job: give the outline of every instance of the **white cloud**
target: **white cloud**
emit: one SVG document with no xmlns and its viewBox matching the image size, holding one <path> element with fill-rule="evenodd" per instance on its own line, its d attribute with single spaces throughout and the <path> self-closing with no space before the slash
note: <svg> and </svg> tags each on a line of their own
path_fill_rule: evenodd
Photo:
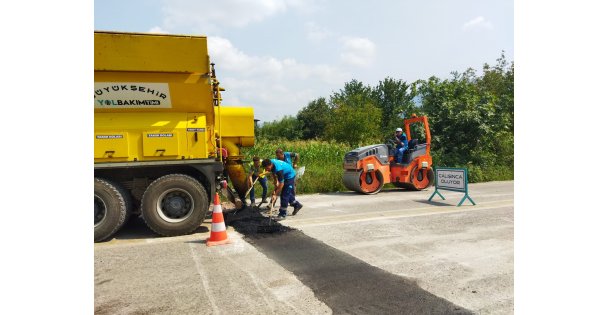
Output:
<svg viewBox="0 0 608 315">
<path fill-rule="evenodd" d="M 161 25 L 153 28 L 149 32 L 162 33 L 183 33 L 207 34 L 209 53 L 212 62 L 216 63 L 216 71 L 220 82 L 227 91 L 223 94 L 224 104 L 235 105 L 254 106 L 256 118 L 266 121 L 295 113 L 314 98 L 325 96 L 343 84 L 351 75 L 338 68 L 324 64 L 303 64 L 292 58 L 281 59 L 270 56 L 260 56 L 250 55 L 234 46 L 228 39 L 220 37 L 223 31 L 230 28 L 242 28 L 285 13 L 289 10 L 304 14 L 310 14 L 320 10 L 322 0 L 165 0 L 162 7 L 164 17 Z M 310 29 L 311 40 L 321 40 L 328 35 L 324 29 L 317 27 Z M 176 30 L 189 30 L 185 32 Z"/>
<path fill-rule="evenodd" d="M 341 37 L 342 47 L 344 52 L 340 54 L 342 61 L 348 64 L 361 67 L 368 67 L 374 62 L 376 54 L 376 45 L 370 40 L 366 38 L 346 37 Z"/>
<path fill-rule="evenodd" d="M 303 64 L 292 58 L 281 59 L 265 56 L 251 56 L 238 49 L 229 40 L 219 37 L 208 37 L 209 56 L 215 64 L 219 81 L 226 90 L 222 95 L 226 105 L 233 105 L 254 106 L 256 118 L 268 121 L 280 118 L 285 115 L 294 115 L 310 101 L 318 97 L 326 96 L 339 87 L 350 78 L 350 74 L 336 67 L 324 64 Z"/>
<path fill-rule="evenodd" d="M 491 30 L 493 29 L 493 25 L 482 16 L 479 16 L 465 23 L 462 27 L 463 30 L 466 31 L 477 29 L 482 29 Z"/>
<path fill-rule="evenodd" d="M 164 30 L 160 27 L 158 26 L 156 26 L 152 28 L 148 31 L 148 33 L 161 34 L 169 34 L 169 32 Z"/>
<path fill-rule="evenodd" d="M 286 0 L 287 6 L 295 9 L 301 12 L 310 14 L 321 11 L 325 9 L 325 4 L 323 3 L 328 0 Z"/>
<path fill-rule="evenodd" d="M 219 1 L 203 0 L 166 0 L 163 7 L 164 16 L 163 27 L 167 29 L 186 28 L 193 28 L 198 31 L 205 32 L 206 34 L 215 33 L 226 27 L 240 28 L 285 12 L 290 8 L 303 11 L 310 10 L 303 0 L 223 0 Z"/>
<path fill-rule="evenodd" d="M 318 79 L 324 82 L 332 84 L 344 79 L 345 75 L 338 69 L 327 65 L 321 64 L 311 65 L 299 63 L 295 60 L 290 58 L 280 60 L 273 57 L 268 57 L 250 56 L 233 46 L 229 40 L 219 37 L 208 37 L 209 53 L 213 62 L 230 71 L 238 72 L 241 76 L 250 77 L 268 76 L 277 80 L 286 79 Z"/>
<path fill-rule="evenodd" d="M 319 26 L 314 22 L 311 21 L 306 23 L 307 35 L 307 39 L 312 42 L 316 44 L 318 44 L 334 35 L 333 34 L 333 33 L 326 29 Z"/>
</svg>

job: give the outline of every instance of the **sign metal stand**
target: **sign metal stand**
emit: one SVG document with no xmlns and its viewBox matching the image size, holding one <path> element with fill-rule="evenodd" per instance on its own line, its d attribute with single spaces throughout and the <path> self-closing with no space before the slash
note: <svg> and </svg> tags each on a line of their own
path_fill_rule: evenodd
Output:
<svg viewBox="0 0 608 315">
<path fill-rule="evenodd" d="M 444 167 L 442 168 L 435 168 L 436 179 L 435 182 L 435 191 L 427 201 L 431 201 L 435 194 L 439 195 L 445 201 L 445 197 L 439 192 L 439 188 L 440 189 L 458 192 L 464 192 L 465 194 L 457 206 L 461 206 L 463 202 L 467 199 L 474 205 L 477 205 L 473 200 L 468 193 L 468 170 L 465 168 L 450 168 Z"/>
</svg>

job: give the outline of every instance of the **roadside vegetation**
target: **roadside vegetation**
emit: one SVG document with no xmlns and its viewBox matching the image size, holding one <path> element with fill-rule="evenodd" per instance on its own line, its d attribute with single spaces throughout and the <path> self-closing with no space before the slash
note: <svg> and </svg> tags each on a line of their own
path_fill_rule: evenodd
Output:
<svg viewBox="0 0 608 315">
<path fill-rule="evenodd" d="M 418 80 L 411 83 L 388 77 L 381 81 L 375 86 L 368 86 L 357 80 L 345 83 L 344 88 L 327 97 L 320 97 L 310 102 L 300 110 L 296 116 L 286 116 L 279 120 L 268 122 L 256 128 L 256 146 L 243 150 L 247 158 L 257 155 L 263 158 L 274 158 L 276 148 L 301 153 L 300 166 L 306 166 L 306 173 L 298 183 L 297 194 L 345 190 L 341 182 L 343 157 L 345 153 L 356 147 L 378 143 L 385 143 L 392 135 L 395 128 L 403 125 L 402 119 L 413 114 L 428 116 L 432 138 L 432 153 L 434 166 L 455 167 L 466 167 L 469 171 L 469 182 L 478 182 L 514 179 L 514 63 L 507 61 L 503 53 L 493 66 L 485 64 L 480 75 L 470 68 L 463 72 L 452 72 L 450 78 L 443 79 L 433 76 L 425 80 Z M 422 131 L 414 131 L 413 138 L 422 138 Z"/>
<path fill-rule="evenodd" d="M 283 139 L 277 140 L 259 139 L 254 147 L 243 150 L 245 155 L 250 158 L 256 155 L 262 158 L 275 158 L 275 150 L 280 147 L 285 151 L 299 153 L 301 157 L 298 165 L 306 167 L 304 176 L 297 181 L 297 194 L 303 194 L 342 191 L 347 190 L 342 184 L 342 161 L 345 153 L 353 149 L 346 144 L 334 142 L 313 140 L 303 140 L 291 141 Z M 261 187 L 256 185 L 256 195 L 261 198 Z M 274 186 L 269 180 L 269 189 Z"/>
</svg>

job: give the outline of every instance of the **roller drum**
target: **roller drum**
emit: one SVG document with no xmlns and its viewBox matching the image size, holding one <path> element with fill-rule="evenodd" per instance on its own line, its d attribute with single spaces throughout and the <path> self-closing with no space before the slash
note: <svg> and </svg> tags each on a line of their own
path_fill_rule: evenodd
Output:
<svg viewBox="0 0 608 315">
<path fill-rule="evenodd" d="M 344 186 L 350 190 L 355 191 L 360 193 L 364 193 L 364 192 L 361 187 L 360 179 L 362 171 L 345 171 L 343 175 L 342 179 Z"/>
<path fill-rule="evenodd" d="M 365 194 L 375 194 L 379 192 L 382 188 L 384 184 L 382 174 L 378 171 L 371 171 L 367 172 L 359 171 L 345 171 L 343 178 L 343 182 L 345 186 L 351 190 L 359 192 Z"/>
</svg>

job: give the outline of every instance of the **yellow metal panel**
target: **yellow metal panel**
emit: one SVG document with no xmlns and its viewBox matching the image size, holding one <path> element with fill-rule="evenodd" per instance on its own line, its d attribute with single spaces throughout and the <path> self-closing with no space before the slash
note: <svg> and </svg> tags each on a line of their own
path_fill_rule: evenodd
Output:
<svg viewBox="0 0 608 315">
<path fill-rule="evenodd" d="M 221 106 L 221 109 L 215 108 L 216 116 L 216 129 L 219 129 L 218 125 L 220 122 L 217 121 L 218 116 L 221 119 L 221 130 L 220 130 L 222 137 L 254 137 L 254 113 L 252 107 L 243 107 Z M 221 112 L 221 117 L 216 113 Z"/>
<path fill-rule="evenodd" d="M 108 32 L 95 32 L 94 94 L 95 136 L 103 136 L 95 139 L 95 162 L 130 161 L 143 161 L 205 158 L 215 155 L 216 143 L 215 135 L 220 133 L 218 121 L 213 104 L 213 90 L 210 77 L 210 66 L 206 37 Z M 221 137 L 235 146 L 252 146 L 254 142 L 253 108 L 222 106 Z"/>
<path fill-rule="evenodd" d="M 202 36 L 187 36 L 152 34 L 101 32 L 94 32 L 94 39 L 94 69 L 106 71 L 175 72 L 192 72 L 209 73 L 209 60 L 207 46 L 207 38 Z"/>
<path fill-rule="evenodd" d="M 215 123 L 216 132 L 221 129 L 221 133 L 222 141 L 230 141 L 231 143 L 245 147 L 250 147 L 254 145 L 254 115 L 253 108 L 249 107 L 243 107 L 221 106 L 221 108 L 216 107 L 214 108 L 216 115 L 216 125 Z"/>
<path fill-rule="evenodd" d="M 94 149 L 94 156 L 97 160 L 97 158 L 120 160 L 123 160 L 129 156 L 128 133 L 124 132 L 95 132 Z"/>
<path fill-rule="evenodd" d="M 189 113 L 188 116 L 188 122 L 186 132 L 186 136 L 188 144 L 188 149 L 187 158 L 205 158 L 209 156 L 207 149 L 207 133 L 206 118 L 204 114 L 200 113 Z"/>
<path fill-rule="evenodd" d="M 142 136 L 143 142 L 143 155 L 146 157 L 160 157 L 175 156 L 179 155 L 180 148 L 179 144 L 179 133 L 172 131 L 168 132 L 144 132 Z"/>
<path fill-rule="evenodd" d="M 186 152 L 188 152 L 186 137 L 186 128 L 188 124 L 187 113 L 95 113 L 95 134 L 124 134 L 129 148 L 127 161 L 132 161 L 136 160 L 141 161 L 178 159 L 186 158 Z M 117 161 L 117 158 L 110 159 L 95 155 L 95 162 L 100 162 Z M 105 151 L 105 147 L 101 146 L 101 139 L 95 142 L 95 152 Z M 153 135 L 148 138 L 148 134 L 159 134 L 156 136 Z M 163 134 L 172 133 L 172 137 Z"/>
</svg>

